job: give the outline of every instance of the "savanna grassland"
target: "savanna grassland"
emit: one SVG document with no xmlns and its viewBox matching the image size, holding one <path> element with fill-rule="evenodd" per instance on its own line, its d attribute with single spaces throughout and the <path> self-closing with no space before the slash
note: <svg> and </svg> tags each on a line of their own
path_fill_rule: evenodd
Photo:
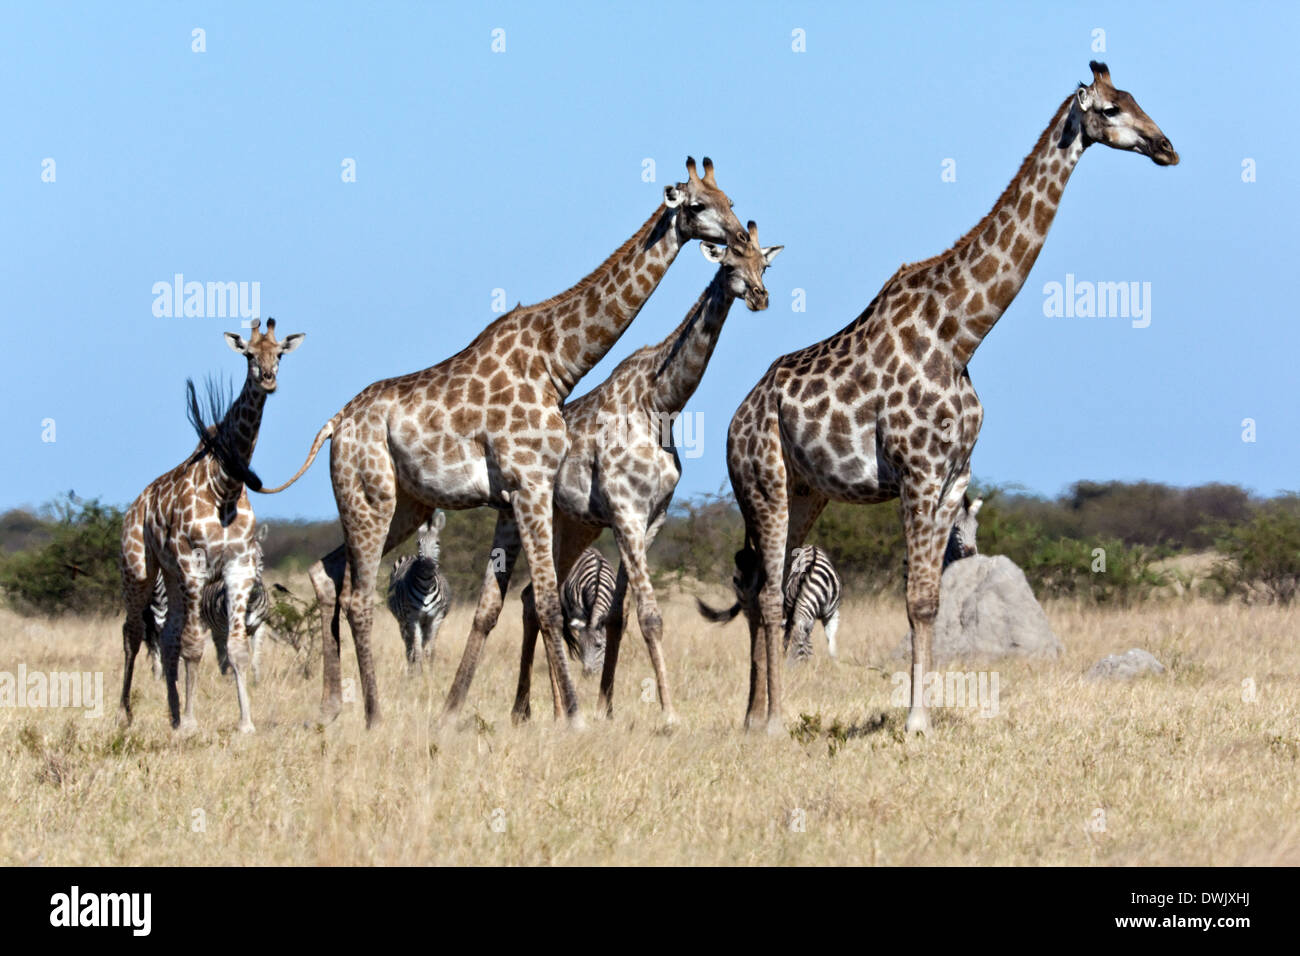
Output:
<svg viewBox="0 0 1300 956">
<path fill-rule="evenodd" d="M 199 683 L 199 733 L 181 740 L 168 728 L 164 687 L 137 661 L 134 726 L 123 731 L 115 715 L 121 675 L 120 618 L 65 618 L 49 623 L 0 610 L 0 671 L 102 671 L 107 702 L 100 720 L 72 710 L 0 708 L 0 864 L 110 864 L 1300 864 L 1300 625 L 1287 609 L 1185 599 L 1148 602 L 1125 612 L 1048 601 L 1047 614 L 1067 650 L 1059 660 L 969 665 L 999 673 L 998 714 L 987 719 L 971 709 L 940 709 L 929 739 L 903 736 L 903 711 L 891 706 L 893 653 L 907 627 L 902 604 L 893 598 L 848 600 L 840 630 L 841 660 L 829 661 L 818 629 L 814 662 L 787 668 L 787 736 L 746 735 L 739 730 L 747 684 L 747 631 L 741 622 L 718 628 L 700 620 L 688 595 L 676 593 L 664 600 L 667 650 L 682 725 L 667 733 L 641 683 L 652 675 L 635 624 L 622 651 L 615 717 L 576 734 L 553 722 L 543 656 L 535 666 L 532 722 L 511 725 L 520 628 L 518 599 L 510 599 L 485 652 L 463 720 L 443 729 L 435 721 L 467 632 L 471 610 L 463 602 L 444 625 L 434 666 L 422 677 L 406 678 L 395 622 L 380 609 L 376 633 L 384 723 L 367 733 L 358 698 L 325 730 L 312 725 L 320 695 L 318 660 L 306 679 L 292 649 L 269 641 L 253 699 L 256 735 L 238 735 L 233 685 L 219 675 L 210 648 Z M 1165 674 L 1125 683 L 1088 683 L 1081 675 L 1099 657 L 1136 646 L 1148 649 L 1169 667 Z M 595 703 L 595 679 L 578 681 L 587 714 Z M 355 658 L 345 637 L 344 675 L 355 677 Z"/>
</svg>

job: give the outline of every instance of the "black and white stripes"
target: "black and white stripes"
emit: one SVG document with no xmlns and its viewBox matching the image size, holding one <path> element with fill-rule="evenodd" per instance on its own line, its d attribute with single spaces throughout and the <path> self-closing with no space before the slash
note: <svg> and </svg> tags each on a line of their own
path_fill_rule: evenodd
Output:
<svg viewBox="0 0 1300 956">
<path fill-rule="evenodd" d="M 431 657 L 438 631 L 449 610 L 450 596 L 448 584 L 439 567 L 440 550 L 439 535 L 445 523 L 445 514 L 439 511 L 418 528 L 417 554 L 406 556 L 395 561 L 389 585 L 387 604 L 390 611 L 398 621 L 405 646 L 408 668 L 413 671 L 422 671 L 424 658 Z"/>
<path fill-rule="evenodd" d="M 840 579 L 825 551 L 815 545 L 793 549 L 783 591 L 783 613 L 785 620 L 785 648 L 797 661 L 812 657 L 811 633 L 815 622 L 821 621 L 827 638 L 829 654 L 834 659 L 837 655 L 836 633 L 838 628 L 842 589 Z"/>
<path fill-rule="evenodd" d="M 260 526 L 254 536 L 253 549 L 255 577 L 245 614 L 245 623 L 250 652 L 252 679 L 258 681 L 262 628 L 270 614 L 269 594 L 263 584 L 264 558 L 262 543 L 267 533 L 266 526 Z M 224 675 L 230 672 L 227 644 L 229 624 L 226 606 L 226 586 L 223 579 L 217 578 L 204 584 L 200 597 L 200 620 L 212 635 L 220 671 Z M 163 674 L 160 652 L 161 639 L 169 608 L 163 573 L 156 574 L 153 596 L 143 612 L 145 619 L 145 641 L 155 677 L 161 678 Z"/>
<path fill-rule="evenodd" d="M 584 674 L 590 675 L 599 669 L 603 663 L 606 641 L 606 622 L 612 606 L 616 583 L 614 570 L 608 560 L 595 548 L 587 548 L 574 564 L 561 590 L 561 607 L 564 623 L 563 635 L 572 657 L 582 662 Z"/>
</svg>

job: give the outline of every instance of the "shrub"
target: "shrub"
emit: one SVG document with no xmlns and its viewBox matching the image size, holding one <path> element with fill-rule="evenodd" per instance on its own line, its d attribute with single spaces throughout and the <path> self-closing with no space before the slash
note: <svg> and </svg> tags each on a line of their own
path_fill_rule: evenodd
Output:
<svg viewBox="0 0 1300 956">
<path fill-rule="evenodd" d="M 1216 567 L 1213 578 L 1227 597 L 1236 594 L 1249 598 L 1253 592 L 1260 593 L 1270 602 L 1287 605 L 1294 600 L 1300 585 L 1300 495 L 1291 493 L 1272 500 L 1257 508 L 1248 520 L 1236 526 L 1221 524 L 1217 527 L 1216 549 L 1225 557 Z"/>
<path fill-rule="evenodd" d="M 117 508 L 103 505 L 97 500 L 81 500 L 70 494 L 65 498 L 56 500 L 44 508 L 49 539 L 43 544 L 5 557 L 0 564 L 0 584 L 10 605 L 20 613 L 50 615 L 73 613 L 110 612 L 121 606 L 121 579 L 119 559 L 123 512 Z"/>
</svg>

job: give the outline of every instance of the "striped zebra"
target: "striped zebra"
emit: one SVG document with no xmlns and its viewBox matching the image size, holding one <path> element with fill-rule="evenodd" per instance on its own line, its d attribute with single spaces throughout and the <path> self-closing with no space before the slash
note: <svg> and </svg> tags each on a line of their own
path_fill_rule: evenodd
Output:
<svg viewBox="0 0 1300 956">
<path fill-rule="evenodd" d="M 246 630 L 249 642 L 252 680 L 258 682 L 260 675 L 260 651 L 263 627 L 270 613 L 269 595 L 263 584 L 264 558 L 262 543 L 267 535 L 267 526 L 260 526 L 254 535 L 253 546 L 255 577 L 245 614 Z M 205 583 L 200 596 L 200 621 L 211 633 L 221 674 L 226 675 L 231 672 L 226 643 L 229 630 L 226 606 L 226 588 L 224 580 L 218 578 Z M 155 678 L 162 678 L 163 670 L 160 655 L 160 639 L 167 616 L 168 602 L 162 571 L 156 575 L 153 597 L 145 610 L 145 639 Z"/>
<path fill-rule="evenodd" d="M 968 497 L 964 497 L 962 510 L 959 514 L 951 530 L 942 565 L 946 569 L 952 562 L 978 554 L 976 539 L 978 524 L 976 517 L 983 503 L 983 498 L 978 498 L 972 503 Z"/>
<path fill-rule="evenodd" d="M 437 634 L 449 610 L 450 594 L 448 583 L 439 567 L 440 549 L 439 535 L 445 524 L 445 513 L 438 511 L 419 527 L 417 535 L 417 553 L 400 558 L 394 564 L 388 590 L 387 606 L 398 622 L 405 647 L 409 673 L 421 672 L 424 658 L 431 659 Z"/>
<path fill-rule="evenodd" d="M 841 581 L 827 553 L 816 545 L 792 549 L 789 567 L 783 589 L 783 614 L 785 621 L 784 649 L 796 660 L 804 660 L 812 656 L 811 634 L 815 623 L 820 620 L 827 639 L 829 654 L 833 660 L 837 657 L 836 633 L 838 629 L 841 598 Z"/>
<path fill-rule="evenodd" d="M 575 562 L 561 589 L 561 609 L 563 617 L 563 636 L 572 658 L 582 663 L 584 675 L 589 676 L 595 673 L 602 667 L 606 645 L 606 624 L 613 602 L 616 582 L 614 570 L 609 561 L 596 548 L 586 548 Z"/>
</svg>

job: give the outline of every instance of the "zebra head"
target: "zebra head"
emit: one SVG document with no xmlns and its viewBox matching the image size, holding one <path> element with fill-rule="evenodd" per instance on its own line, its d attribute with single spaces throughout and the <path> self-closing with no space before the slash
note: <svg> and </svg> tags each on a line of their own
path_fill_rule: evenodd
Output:
<svg viewBox="0 0 1300 956">
<path fill-rule="evenodd" d="M 603 665 L 607 639 L 606 621 L 603 617 L 597 621 L 594 614 L 590 621 L 584 621 L 579 618 L 573 618 L 567 623 L 573 638 L 570 649 L 573 658 L 581 662 L 583 675 L 589 677 L 600 671 Z"/>
<path fill-rule="evenodd" d="M 946 567 L 953 562 L 978 554 L 976 538 L 978 526 L 976 517 L 983 503 L 983 498 L 978 498 L 973 502 L 964 496 L 962 508 L 951 530 L 942 566 Z"/>
<path fill-rule="evenodd" d="M 418 528 L 417 552 L 420 557 L 430 559 L 436 564 L 440 559 L 440 534 L 445 524 L 445 512 L 437 511 Z"/>
</svg>

